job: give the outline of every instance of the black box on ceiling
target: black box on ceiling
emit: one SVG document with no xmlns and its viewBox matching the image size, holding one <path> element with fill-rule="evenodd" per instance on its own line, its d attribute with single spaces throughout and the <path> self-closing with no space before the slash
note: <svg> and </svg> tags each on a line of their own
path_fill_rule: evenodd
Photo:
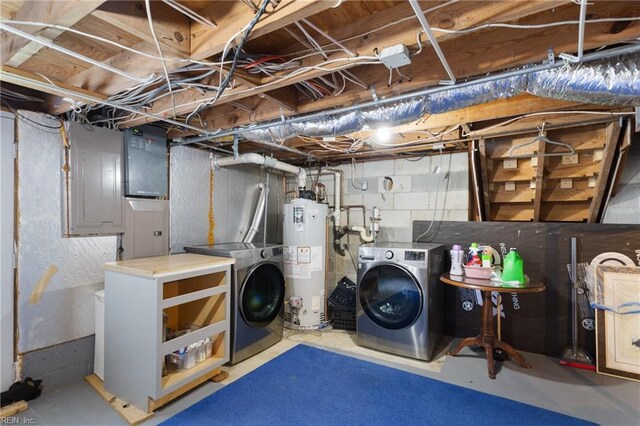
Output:
<svg viewBox="0 0 640 426">
<path fill-rule="evenodd" d="M 168 197 L 168 166 L 167 143 L 164 129 L 148 126 L 141 126 L 124 130 L 124 142 L 125 158 L 124 165 L 125 195 L 129 197 Z"/>
</svg>

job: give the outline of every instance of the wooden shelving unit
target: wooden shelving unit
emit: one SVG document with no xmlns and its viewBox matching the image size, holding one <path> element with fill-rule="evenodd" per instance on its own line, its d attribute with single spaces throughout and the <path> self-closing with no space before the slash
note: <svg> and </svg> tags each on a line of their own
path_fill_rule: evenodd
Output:
<svg viewBox="0 0 640 426">
<path fill-rule="evenodd" d="M 230 269 L 234 259 L 192 254 L 175 255 L 108 263 L 104 265 L 105 273 L 105 368 L 104 389 L 112 394 L 143 411 L 149 412 L 168 402 L 219 372 L 219 367 L 229 360 Z M 205 360 L 185 369 L 178 369 L 164 361 L 167 355 L 207 338 L 211 340 L 212 349 Z M 163 342 L 163 327 L 175 330 L 189 330 L 187 333 Z"/>
<path fill-rule="evenodd" d="M 614 179 L 612 164 L 614 158 L 626 147 L 619 123 L 614 121 L 608 123 L 593 124 L 577 127 L 555 129 L 544 133 L 550 140 L 567 144 L 573 148 L 575 154 L 559 156 L 555 155 L 567 150 L 562 146 L 538 142 L 528 144 L 538 133 L 529 133 L 483 139 L 479 141 L 480 169 L 478 178 L 484 189 L 484 212 L 489 221 L 550 221 L 595 222 L 606 198 L 609 186 Z"/>
</svg>

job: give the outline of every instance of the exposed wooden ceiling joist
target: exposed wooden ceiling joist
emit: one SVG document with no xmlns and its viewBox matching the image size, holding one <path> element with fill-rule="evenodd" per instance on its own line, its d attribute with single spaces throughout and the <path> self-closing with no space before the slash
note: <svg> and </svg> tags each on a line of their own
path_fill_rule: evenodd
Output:
<svg viewBox="0 0 640 426">
<path fill-rule="evenodd" d="M 49 79 L 39 75 L 23 71 L 19 69 L 3 65 L 0 69 L 0 81 L 9 83 L 57 96 L 64 97 L 70 96 L 73 101 L 84 104 L 86 100 L 79 98 L 74 98 L 70 93 L 74 92 L 88 96 L 96 99 L 107 100 L 107 96 L 98 93 L 76 88 L 64 82 Z M 29 82 L 38 82 L 43 84 L 33 84 Z"/>
<path fill-rule="evenodd" d="M 367 17 L 355 22 L 347 28 L 338 29 L 331 36 L 337 39 L 345 39 L 356 34 L 367 34 L 343 43 L 347 48 L 358 53 L 360 57 L 373 55 L 382 48 L 398 44 L 403 44 L 417 49 L 417 34 L 422 28 L 416 19 L 411 19 L 400 26 L 384 30 L 375 30 L 383 26 L 382 22 L 393 22 L 402 18 L 412 17 L 413 12 L 409 5 L 403 3 L 382 14 L 374 15 L 374 19 Z M 511 3 L 488 3 L 466 2 L 455 3 L 446 9 L 438 9 L 427 14 L 428 19 L 446 26 L 450 29 L 461 29 L 482 24 L 492 20 L 509 22 L 566 4 L 567 1 L 522 2 L 515 5 Z M 311 68 L 290 78 L 274 77 L 266 77 L 262 79 L 261 84 L 249 90 L 242 88 L 226 91 L 215 104 L 218 105 L 246 97 L 260 94 L 268 91 L 330 74 L 336 70 L 351 69 L 366 61 L 357 57 L 353 58 L 344 52 L 331 53 L 326 60 L 318 55 L 301 60 L 301 68 Z M 204 98 L 197 91 L 187 91 L 174 96 L 178 116 L 193 111 Z M 152 108 L 154 114 L 163 115 L 172 112 L 172 100 L 164 98 L 155 103 Z M 460 34 L 444 33 L 437 33 L 438 41 L 453 40 L 466 37 Z M 342 104 L 349 100 L 349 96 L 341 96 L 339 101 L 332 102 L 328 107 Z M 380 81 L 386 81 L 388 71 L 384 70 L 385 76 L 382 80 L 378 78 L 373 83 L 380 87 Z M 273 108 L 264 107 L 271 118 L 275 118 Z M 128 125 L 133 126 L 143 123 L 144 119 L 131 121 Z M 384 95 L 385 90 L 382 86 L 379 94 Z M 362 87 L 354 89 L 362 93 Z M 265 118 L 256 117 L 259 122 Z M 366 83 L 371 83 L 371 79 L 367 79 Z M 275 111 L 277 117 L 280 111 Z"/>
<path fill-rule="evenodd" d="M 19 21 L 25 21 L 40 22 L 48 24 L 56 24 L 68 27 L 72 26 L 88 15 L 101 5 L 106 0 L 70 0 L 57 2 L 31 1 L 25 2 L 15 14 L 12 20 Z M 43 48 L 43 45 L 9 33 L 3 33 L 1 39 L 2 50 L 0 56 L 2 63 L 14 67 L 19 66 Z M 22 31 L 48 39 L 53 40 L 63 33 L 63 30 L 39 26 L 30 26 L 22 29 Z"/>
<path fill-rule="evenodd" d="M 192 39 L 191 44 L 191 58 L 198 60 L 208 58 L 222 52 L 227 41 L 252 19 L 255 13 L 242 2 L 228 1 L 213 4 L 207 9 L 200 12 L 204 17 L 212 17 L 218 28 L 211 28 L 197 22 L 193 22 L 191 28 Z M 272 10 L 270 6 L 267 6 L 267 15 L 257 23 L 250 35 L 249 40 L 254 39 L 330 8 L 336 4 L 330 1 L 322 0 L 283 0 L 278 3 L 276 8 Z"/>
<path fill-rule="evenodd" d="M 570 26 L 524 30 L 496 29 L 479 34 L 471 34 L 450 42 L 445 42 L 441 45 L 452 68 L 459 77 L 499 71 L 507 67 L 515 67 L 541 61 L 547 59 L 547 49 L 551 47 L 555 53 L 575 51 L 576 47 L 576 27 Z M 421 55 L 415 56 L 412 64 L 402 68 L 402 72 L 413 79 L 409 81 L 404 81 L 387 86 L 389 71 L 382 67 L 363 67 L 353 71 L 368 84 L 376 84 L 377 97 L 384 97 L 396 94 L 409 92 L 435 85 L 446 76 L 433 52 L 426 48 Z M 611 23 L 595 23 L 587 26 L 585 34 L 585 49 L 591 49 L 636 39 L 640 36 L 640 23 L 635 21 L 623 28 Z M 371 92 L 358 87 L 351 87 L 339 96 L 329 96 L 313 102 L 305 101 L 299 103 L 298 113 L 307 113 L 347 105 L 371 101 Z M 601 17 L 640 15 L 640 4 L 631 5 L 626 2 L 606 2 L 594 4 L 592 8 L 594 14 Z M 555 20 L 574 20 L 576 8 L 571 5 L 546 14 L 541 14 L 520 22 L 524 24 Z M 259 122 L 278 118 L 278 114 L 267 108 L 258 108 L 254 113 L 254 120 Z M 217 125 L 223 128 L 232 127 L 218 121 Z M 248 123 L 237 122 L 236 125 Z"/>
<path fill-rule="evenodd" d="M 179 121 L 198 108 L 198 115 L 191 114 L 191 131 L 178 131 L 173 126 L 171 136 L 187 136 L 204 128 L 212 131 L 320 111 L 372 101 L 372 86 L 378 99 L 437 86 L 447 75 L 424 35 L 420 54 L 417 39 L 421 27 L 407 1 L 350 2 L 282 0 L 275 7 L 269 5 L 244 46 L 239 67 L 224 94 L 212 106 L 209 102 L 215 95 L 220 76 L 217 71 L 198 81 L 197 89 L 185 80 L 216 66 L 209 65 L 173 74 L 172 79 L 181 85 L 175 89 L 173 102 L 165 92 L 151 104 L 133 103 L 158 117 L 173 118 L 172 103 L 176 104 Z M 574 53 L 577 48 L 579 6 L 568 0 L 524 2 L 500 1 L 425 1 L 420 3 L 458 80 L 482 76 L 546 60 L 548 47 L 556 53 Z M 49 77 L 58 87 L 39 89 L 59 95 L 48 99 L 49 112 L 62 113 L 70 108 L 70 103 L 60 100 L 74 91 L 100 99 L 120 93 L 152 74 L 156 80 L 144 89 L 148 93 L 164 84 L 162 62 L 149 58 L 68 32 L 48 35 L 55 43 L 135 76 L 127 78 L 67 57 L 46 47 L 17 67 L 3 69 L 3 79 L 21 80 L 18 72 L 46 76 L 32 80 L 44 84 Z M 261 2 L 200 1 L 181 0 L 178 9 L 188 7 L 204 19 L 189 18 L 163 2 L 151 2 L 154 28 L 165 57 L 183 59 L 166 61 L 169 72 L 185 66 L 187 57 L 216 61 L 227 43 L 232 47 L 240 40 L 230 38 L 252 19 Z M 144 1 L 107 1 L 85 8 L 84 16 L 54 23 L 103 37 L 155 57 L 159 53 L 150 31 Z M 465 122 L 475 131 L 492 124 L 486 120 L 507 118 L 522 114 L 591 107 L 574 102 L 565 102 L 520 95 L 513 98 L 432 116 L 396 129 L 400 133 L 425 130 L 437 132 Z M 614 44 L 631 42 L 640 37 L 640 3 L 622 2 L 597 2 L 588 5 L 588 20 L 618 18 L 617 22 L 590 22 L 586 25 L 585 50 L 602 49 Z M 384 48 L 397 43 L 409 46 L 412 63 L 394 71 L 389 85 L 389 70 L 382 65 L 360 64 Z M 300 70 L 277 68 L 279 61 L 301 55 L 313 43 L 310 33 L 326 52 L 326 57 L 316 54 L 301 59 Z M 64 8 L 69 2 L 15 2 L 2 6 L 2 14 L 19 20 L 19 12 L 27 10 L 27 4 L 43 7 Z M 363 158 L 426 150 L 424 144 L 376 150 L 366 146 L 361 149 Z M 537 119 L 524 120 L 479 135 L 488 137 L 535 128 Z M 569 126 L 580 120 L 572 117 L 549 116 L 554 125 Z M 156 119 L 123 117 L 119 124 L 123 127 L 150 122 Z M 324 85 L 322 93 L 312 99 L 300 89 L 315 84 Z M 447 148 L 468 140 L 467 136 L 447 133 Z M 283 144 L 313 150 L 310 140 L 294 139 Z M 270 69 L 244 68 L 268 57 L 273 65 Z M 345 80 L 344 88 L 335 67 L 348 70 L 355 83 Z M 326 152 L 326 157 L 340 161 L 348 157 L 346 153 Z M 484 25 L 497 23 L 525 25 L 517 29 Z M 588 122 L 605 121 L 611 117 L 581 117 Z M 25 27 L 44 35 L 52 28 Z M 331 38 L 337 40 L 348 52 L 330 43 Z M 357 52 L 359 56 L 352 59 L 349 52 Z M 41 19 L 35 10 L 32 20 Z M 567 21 L 572 24 L 547 26 Z M 358 138 L 371 136 L 364 132 Z"/>
<path fill-rule="evenodd" d="M 179 12 L 161 2 L 155 1 L 150 3 L 154 29 L 159 43 L 165 55 L 170 56 L 184 57 L 190 54 L 190 20 Z M 152 45 L 155 43 L 150 30 L 144 2 L 107 2 L 97 10 L 93 12 L 92 16 L 105 22 L 127 33 L 131 34 Z"/>
</svg>

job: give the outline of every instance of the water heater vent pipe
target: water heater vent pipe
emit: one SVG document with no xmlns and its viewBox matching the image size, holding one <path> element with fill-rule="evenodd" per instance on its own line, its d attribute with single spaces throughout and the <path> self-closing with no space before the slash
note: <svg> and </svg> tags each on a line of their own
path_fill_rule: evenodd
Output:
<svg viewBox="0 0 640 426">
<path fill-rule="evenodd" d="M 285 163 L 271 157 L 266 157 L 256 153 L 246 153 L 238 156 L 237 159 L 232 156 L 219 158 L 215 160 L 215 166 L 222 167 L 243 164 L 255 164 L 294 174 L 298 176 L 298 185 L 299 189 L 306 189 L 306 171 L 302 168 Z"/>
</svg>

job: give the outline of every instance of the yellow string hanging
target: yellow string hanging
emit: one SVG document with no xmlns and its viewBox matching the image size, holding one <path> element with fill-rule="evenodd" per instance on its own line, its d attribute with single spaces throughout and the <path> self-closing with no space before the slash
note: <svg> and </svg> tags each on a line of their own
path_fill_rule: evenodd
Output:
<svg viewBox="0 0 640 426">
<path fill-rule="evenodd" d="M 214 231 L 215 225 L 213 205 L 214 183 L 214 161 L 212 153 L 210 156 L 209 187 L 209 209 L 208 218 L 209 222 L 208 235 L 208 244 L 214 244 Z"/>
</svg>

